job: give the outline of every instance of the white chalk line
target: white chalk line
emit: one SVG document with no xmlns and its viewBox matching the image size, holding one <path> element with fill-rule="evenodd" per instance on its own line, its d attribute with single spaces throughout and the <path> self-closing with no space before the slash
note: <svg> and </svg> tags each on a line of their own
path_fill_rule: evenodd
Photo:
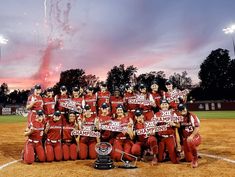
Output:
<svg viewBox="0 0 235 177">
<path fill-rule="evenodd" d="M 203 153 L 197 153 L 201 156 L 203 156 L 212 158 L 221 160 L 232 163 L 235 163 L 235 160 L 233 160 L 226 158 L 220 156 L 207 154 Z M 22 160 L 20 158 L 19 160 L 15 160 L 7 163 L 0 166 L 0 170 L 1 170 L 6 167 L 18 162 Z"/>
<path fill-rule="evenodd" d="M 10 165 L 18 162 L 22 160 L 20 158 L 19 160 L 15 160 L 7 163 L 0 166 L 0 170 L 1 170 L 6 167 Z"/>
<path fill-rule="evenodd" d="M 235 163 L 235 160 L 233 160 L 226 158 L 220 156 L 207 154 L 203 153 L 198 153 L 199 155 L 212 158 L 221 160 L 226 161 L 231 163 Z"/>
</svg>

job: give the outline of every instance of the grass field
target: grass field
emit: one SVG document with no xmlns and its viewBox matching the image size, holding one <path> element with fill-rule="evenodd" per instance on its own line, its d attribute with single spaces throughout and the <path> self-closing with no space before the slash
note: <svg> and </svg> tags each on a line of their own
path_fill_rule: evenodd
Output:
<svg viewBox="0 0 235 177">
<path fill-rule="evenodd" d="M 194 113 L 200 118 L 212 119 L 219 118 L 231 119 L 235 118 L 235 111 L 194 111 L 196 112 L 192 112 Z"/>
<path fill-rule="evenodd" d="M 16 115 L 10 115 L 6 116 L 0 116 L 0 123 L 9 123 L 22 122 L 26 122 L 26 120 L 27 118 L 22 116 Z"/>
<path fill-rule="evenodd" d="M 199 118 L 212 119 L 220 118 L 229 119 L 235 119 L 235 111 L 194 111 L 196 112 L 192 112 L 195 113 Z M 22 122 L 26 122 L 26 118 L 22 116 L 16 115 L 10 115 L 8 116 L 0 116 L 0 123 L 7 123 Z"/>
</svg>

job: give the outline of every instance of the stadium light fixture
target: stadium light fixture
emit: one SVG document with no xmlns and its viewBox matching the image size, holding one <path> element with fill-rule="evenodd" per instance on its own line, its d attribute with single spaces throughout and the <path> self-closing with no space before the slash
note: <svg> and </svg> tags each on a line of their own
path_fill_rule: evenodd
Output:
<svg viewBox="0 0 235 177">
<path fill-rule="evenodd" d="M 1 34 L 0 37 L 0 61 L 2 57 L 2 50 L 1 52 L 2 48 L 2 45 L 6 45 L 8 41 L 8 39 L 4 38 Z"/>
<path fill-rule="evenodd" d="M 235 32 L 235 24 L 233 24 L 229 27 L 227 27 L 223 29 L 223 32 L 226 34 L 231 34 L 233 44 L 234 54 L 235 56 L 235 44 L 234 39 L 232 34 Z"/>
<path fill-rule="evenodd" d="M 0 44 L 7 44 L 8 40 L 9 39 L 4 38 L 1 34 L 0 37 Z"/>
</svg>

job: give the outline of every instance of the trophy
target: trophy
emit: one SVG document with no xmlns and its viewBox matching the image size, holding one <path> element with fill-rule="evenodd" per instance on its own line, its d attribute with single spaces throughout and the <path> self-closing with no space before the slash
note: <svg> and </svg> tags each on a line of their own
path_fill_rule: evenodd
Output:
<svg viewBox="0 0 235 177">
<path fill-rule="evenodd" d="M 112 161 L 109 154 L 111 153 L 112 149 L 112 145 L 110 143 L 106 142 L 101 142 L 96 144 L 95 149 L 98 155 L 98 157 L 95 162 L 94 164 L 94 168 L 103 170 L 106 169 L 110 169 L 114 168 L 113 161 L 113 159 Z"/>
<path fill-rule="evenodd" d="M 137 168 L 136 164 L 137 162 L 137 157 L 131 154 L 125 152 L 118 149 L 115 149 L 115 151 L 121 153 L 121 160 L 123 163 L 123 165 L 117 167 L 119 168 L 132 169 Z M 135 159 L 133 162 L 127 161 L 126 162 L 123 158 L 124 155 L 127 155 Z"/>
</svg>

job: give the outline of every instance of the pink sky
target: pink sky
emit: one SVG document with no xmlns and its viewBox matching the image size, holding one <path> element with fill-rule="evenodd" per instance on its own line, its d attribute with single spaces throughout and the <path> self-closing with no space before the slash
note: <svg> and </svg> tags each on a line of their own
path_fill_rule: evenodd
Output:
<svg viewBox="0 0 235 177">
<path fill-rule="evenodd" d="M 180 73 L 186 70 L 196 84 L 199 80 L 197 75 L 202 61 L 207 57 L 212 50 L 219 48 L 225 48 L 232 51 L 232 45 L 230 36 L 226 36 L 222 31 L 223 27 L 233 22 L 233 9 L 235 2 L 224 2 L 216 0 L 211 4 L 202 0 L 196 2 L 191 0 L 169 1 L 151 0 L 147 1 L 139 0 L 129 0 L 75 1 L 65 0 L 61 3 L 59 0 L 51 1 L 47 1 L 47 12 L 45 17 L 45 8 L 42 1 L 36 1 L 24 0 L 25 4 L 15 0 L 4 1 L 0 9 L 0 18 L 1 22 L 0 31 L 9 41 L 7 45 L 1 45 L 0 76 L 0 84 L 6 82 L 11 89 L 28 89 L 36 83 L 45 83 L 51 86 L 59 81 L 59 76 L 60 72 L 70 69 L 80 68 L 85 70 L 87 74 L 94 74 L 102 80 L 106 79 L 107 72 L 115 65 L 125 64 L 125 66 L 133 65 L 138 68 L 138 74 L 154 71 L 164 71 L 168 77 L 175 72 Z M 53 5 L 49 2 L 58 2 L 59 11 L 53 8 Z M 54 46 L 53 47 L 47 42 L 48 38 L 52 38 Z M 66 5 L 71 2 L 71 9 Z"/>
</svg>

